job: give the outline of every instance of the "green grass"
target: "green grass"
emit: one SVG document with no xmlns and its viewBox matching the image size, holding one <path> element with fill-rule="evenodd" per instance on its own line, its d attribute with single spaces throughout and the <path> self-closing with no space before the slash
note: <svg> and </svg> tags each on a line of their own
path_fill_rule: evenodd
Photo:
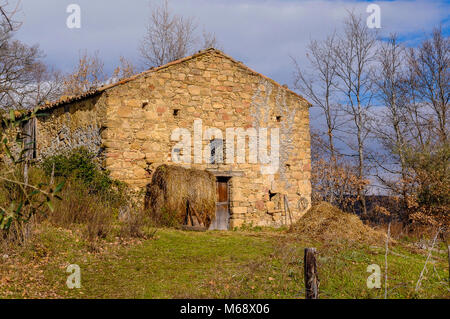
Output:
<svg viewBox="0 0 450 319">
<path fill-rule="evenodd" d="M 303 248 L 316 247 L 319 253 L 320 298 L 384 298 L 384 286 L 380 289 L 368 289 L 365 283 L 369 274 L 365 271 L 369 264 L 378 264 L 382 270 L 382 282 L 384 282 L 384 247 L 345 243 L 322 243 L 277 230 L 265 229 L 223 232 L 187 232 L 171 229 L 158 229 L 155 238 L 125 243 L 104 241 L 96 245 L 95 249 L 77 233 L 43 225 L 31 243 L 13 253 L 0 264 L 0 298 L 39 298 L 43 297 L 82 298 L 304 298 L 303 269 Z M 449 298 L 448 271 L 445 254 L 434 253 L 419 291 L 415 293 L 414 288 L 426 258 L 426 251 L 416 251 L 405 244 L 399 243 L 390 248 L 394 254 L 388 256 L 388 298 Z M 81 289 L 68 289 L 65 283 L 68 275 L 65 271 L 68 264 L 78 264 L 81 269 Z"/>
</svg>

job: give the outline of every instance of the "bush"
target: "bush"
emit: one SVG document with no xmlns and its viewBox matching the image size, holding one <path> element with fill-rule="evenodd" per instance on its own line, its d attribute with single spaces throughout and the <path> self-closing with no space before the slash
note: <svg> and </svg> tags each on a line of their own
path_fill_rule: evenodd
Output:
<svg viewBox="0 0 450 319">
<path fill-rule="evenodd" d="M 411 152 L 407 157 L 407 163 L 409 167 L 409 175 L 405 183 L 408 188 L 408 192 L 407 201 L 409 218 L 414 222 L 438 226 L 446 228 L 450 228 L 450 217 L 448 213 L 450 209 L 450 171 L 449 167 L 450 155 L 450 144 L 446 143 L 440 146 L 435 144 L 433 150 L 428 150 L 421 152 Z"/>
<path fill-rule="evenodd" d="M 60 154 L 46 158 L 41 165 L 48 178 L 52 176 L 56 179 L 64 178 L 68 180 L 62 194 L 64 201 L 57 204 L 54 212 L 48 215 L 48 219 L 52 224 L 66 228 L 71 228 L 75 225 L 82 226 L 83 236 L 91 242 L 98 239 L 116 235 L 122 237 L 144 237 L 143 227 L 149 222 L 142 209 L 138 208 L 138 204 L 133 201 L 134 197 L 124 183 L 112 179 L 107 171 L 100 169 L 95 160 L 95 154 L 89 152 L 86 148 L 79 147 L 66 154 Z"/>
<path fill-rule="evenodd" d="M 57 201 L 50 202 L 49 199 L 55 197 L 59 199 L 61 197 L 57 195 L 61 190 L 63 183 L 59 184 L 56 188 L 48 184 L 44 174 L 41 170 L 31 167 L 28 170 L 27 178 L 25 178 L 23 165 L 16 165 L 10 168 L 0 163 L 0 172 L 8 171 L 8 173 L 3 175 L 6 179 L 0 179 L 0 207 L 12 208 L 13 214 L 0 215 L 0 238 L 9 243 L 24 244 L 31 236 L 35 215 L 41 215 L 46 213 L 52 209 Z M 39 187 L 41 191 L 36 191 L 34 187 Z"/>
<path fill-rule="evenodd" d="M 95 154 L 91 153 L 85 147 L 80 147 L 72 150 L 71 152 L 64 154 L 60 154 L 46 158 L 42 163 L 42 167 L 45 173 L 48 177 L 52 176 L 56 178 L 62 177 L 66 179 L 76 180 L 82 183 L 86 186 L 89 193 L 98 195 L 106 200 L 120 203 L 126 200 L 126 184 L 111 178 L 108 171 L 101 169 L 95 161 Z"/>
<path fill-rule="evenodd" d="M 106 238 L 111 231 L 114 219 L 114 210 L 106 201 L 99 199 L 97 195 L 90 193 L 84 184 L 77 180 L 68 180 L 66 186 L 61 194 L 64 200 L 57 203 L 53 212 L 49 212 L 46 216 L 46 220 L 52 224 L 58 226 L 68 229 L 81 227 L 84 237 L 90 241 L 94 241 L 100 238 Z"/>
<path fill-rule="evenodd" d="M 100 170 L 94 161 L 95 155 L 83 147 L 79 147 L 66 154 L 61 154 L 49 157 L 44 160 L 42 164 L 42 167 L 47 176 L 74 178 L 84 183 L 88 187 L 91 192 L 100 193 L 104 193 L 108 191 L 115 182 L 110 177 L 107 171 Z"/>
<path fill-rule="evenodd" d="M 65 181 L 64 187 L 58 190 L 61 200 L 52 202 L 52 209 L 45 210 L 45 214 L 36 215 L 32 223 L 22 224 L 13 221 L 9 232 L 0 231 L 0 240 L 13 244 L 19 241 L 15 238 L 27 237 L 32 231 L 32 226 L 45 222 L 55 226 L 81 233 L 82 237 L 95 249 L 99 240 L 105 238 L 110 240 L 116 237 L 124 238 L 152 236 L 149 217 L 136 200 L 137 196 L 130 191 L 125 184 L 114 180 L 110 177 L 107 171 L 101 170 L 95 162 L 95 157 L 84 148 L 78 148 L 69 153 L 56 155 L 48 158 L 38 167 L 30 167 L 28 174 L 29 183 L 36 185 L 47 185 L 50 190 L 61 181 Z M 0 180 L 0 202 L 6 203 L 13 202 L 22 202 L 26 199 L 22 193 L 20 184 L 8 182 Z M 23 167 L 17 167 L 14 172 L 18 179 L 23 180 Z M 39 192 L 32 196 L 40 196 Z"/>
<path fill-rule="evenodd" d="M 37 214 L 43 212 L 47 209 L 53 210 L 53 206 L 52 199 L 59 198 L 56 194 L 62 189 L 62 184 L 58 185 L 54 190 L 51 186 L 41 183 L 34 185 L 29 181 L 28 174 L 23 173 L 28 166 L 27 161 L 27 153 L 30 149 L 29 135 L 26 130 L 21 130 L 36 116 L 37 108 L 29 115 L 20 116 L 11 109 L 8 116 L 1 111 L 0 116 L 0 215 L 0 238 L 24 243 L 29 237 L 30 232 L 29 221 Z"/>
</svg>

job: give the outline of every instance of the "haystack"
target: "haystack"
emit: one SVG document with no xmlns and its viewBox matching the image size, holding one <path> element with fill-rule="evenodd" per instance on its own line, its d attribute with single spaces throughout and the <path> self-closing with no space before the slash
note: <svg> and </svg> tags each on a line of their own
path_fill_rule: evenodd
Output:
<svg viewBox="0 0 450 319">
<path fill-rule="evenodd" d="M 322 202 L 312 207 L 292 228 L 292 232 L 300 234 L 316 239 L 327 242 L 344 241 L 349 241 L 373 244 L 382 244 L 385 238 L 385 234 L 366 225 L 356 215 L 344 212 L 328 203 Z"/>
<path fill-rule="evenodd" d="M 215 216 L 216 190 L 216 183 L 215 176 L 209 172 L 195 169 L 186 169 L 182 167 L 169 165 L 162 165 L 157 168 L 147 189 L 146 205 L 154 216 L 159 219 L 164 215 L 174 219 L 175 223 L 196 226 L 209 227 Z"/>
</svg>

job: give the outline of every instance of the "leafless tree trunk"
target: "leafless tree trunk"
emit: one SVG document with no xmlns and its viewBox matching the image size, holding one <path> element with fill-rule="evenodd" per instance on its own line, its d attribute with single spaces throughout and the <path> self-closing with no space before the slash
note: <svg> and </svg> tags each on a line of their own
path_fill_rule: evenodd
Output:
<svg viewBox="0 0 450 319">
<path fill-rule="evenodd" d="M 409 60 L 410 68 L 413 73 L 416 84 L 416 88 L 422 101 L 426 103 L 432 110 L 435 116 L 436 120 L 435 126 L 441 143 L 448 143 L 448 137 L 449 104 L 450 94 L 450 38 L 444 36 L 442 32 L 442 28 L 435 28 L 432 34 L 432 38 L 425 40 L 417 50 L 410 49 Z"/>
<path fill-rule="evenodd" d="M 295 87 L 311 101 L 313 105 L 320 108 L 325 118 L 327 130 L 326 134 L 328 142 L 327 149 L 329 153 L 330 173 L 332 176 L 337 164 L 337 153 L 334 138 L 335 131 L 338 125 L 338 104 L 335 100 L 336 70 L 333 55 L 335 36 L 334 34 L 322 42 L 311 41 L 307 50 L 307 56 L 313 73 L 309 74 L 304 70 L 302 70 L 296 60 L 292 58 L 295 68 Z M 330 189 L 326 199 L 333 204 L 337 185 L 330 185 Z"/>
<path fill-rule="evenodd" d="M 376 34 L 368 28 L 362 18 L 357 16 L 353 13 L 349 13 L 348 19 L 345 22 L 344 33 L 338 40 L 334 48 L 334 52 L 333 56 L 335 60 L 336 74 L 339 79 L 337 87 L 346 98 L 346 104 L 343 109 L 350 115 L 355 127 L 355 134 L 357 143 L 356 149 L 358 160 L 358 176 L 361 180 L 365 178 L 365 142 L 368 135 L 367 110 L 371 105 L 373 93 L 372 92 L 372 68 L 376 55 Z M 357 194 L 361 204 L 364 215 L 367 211 L 365 196 L 365 187 L 361 187 Z"/>
<path fill-rule="evenodd" d="M 402 210 L 406 209 L 406 188 L 405 181 L 407 177 L 407 168 L 405 156 L 407 137 L 407 126 L 405 122 L 406 117 L 408 96 L 404 91 L 405 73 L 405 51 L 403 46 L 399 44 L 396 35 L 391 35 L 389 39 L 385 42 L 381 43 L 377 56 L 377 61 L 379 65 L 373 79 L 374 87 L 374 93 L 385 106 L 385 111 L 381 116 L 376 113 L 371 130 L 381 142 L 381 144 L 389 151 L 390 157 L 395 158 L 395 163 L 381 163 L 380 161 L 376 160 L 380 167 L 386 172 L 400 175 L 401 179 L 399 189 L 398 184 L 378 175 L 380 181 L 384 184 L 395 194 L 401 194 L 403 199 Z M 399 168 L 389 166 L 389 164 L 393 164 Z"/>
</svg>

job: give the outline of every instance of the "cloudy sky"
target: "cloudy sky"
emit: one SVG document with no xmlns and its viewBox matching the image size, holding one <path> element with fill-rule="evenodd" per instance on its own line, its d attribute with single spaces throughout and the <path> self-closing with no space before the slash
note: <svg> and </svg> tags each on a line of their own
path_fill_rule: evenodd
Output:
<svg viewBox="0 0 450 319">
<path fill-rule="evenodd" d="M 441 24 L 446 35 L 450 35 L 450 1 L 424 0 L 399 1 L 309 0 L 170 0 L 170 7 L 174 13 L 195 18 L 201 34 L 203 29 L 215 33 L 221 47 L 226 53 L 243 62 L 255 70 L 291 87 L 293 78 L 290 55 L 298 60 L 301 67 L 305 67 L 305 49 L 310 39 L 322 39 L 332 32 L 340 28 L 348 10 L 354 11 L 365 19 L 371 14 L 365 11 L 370 3 L 378 4 L 381 10 L 381 36 L 397 33 L 408 46 L 416 46 L 432 28 Z M 86 50 L 91 53 L 98 51 L 105 64 L 105 69 L 110 73 L 119 63 L 119 57 L 124 56 L 137 65 L 142 64 L 138 52 L 139 43 L 144 34 L 150 12 L 150 4 L 160 4 L 159 0 L 22 0 L 21 11 L 16 18 L 24 22 L 16 37 L 28 44 L 38 44 L 45 53 L 47 63 L 65 72 L 70 72 L 76 63 L 79 53 Z M 66 11 L 69 4 L 78 4 L 81 9 L 81 29 L 69 29 L 65 23 L 69 15 Z M 317 109 L 311 108 L 311 123 L 314 129 L 322 126 L 323 121 Z M 371 141 L 372 148 L 378 148 L 375 143 Z"/>
<path fill-rule="evenodd" d="M 331 1 L 269 0 L 265 1 L 247 0 L 170 0 L 170 6 L 175 13 L 195 17 L 201 33 L 203 28 L 215 33 L 224 51 L 249 66 L 281 83 L 290 85 L 292 81 L 291 56 L 304 60 L 306 46 L 310 39 L 320 39 L 341 26 L 347 10 L 354 10 L 365 18 L 370 14 L 365 12 L 369 3 L 377 3 L 381 9 L 381 34 L 396 32 L 411 45 L 415 45 L 423 35 L 441 22 L 448 34 L 450 1 Z M 150 3 L 160 3 L 156 0 L 22 0 L 21 9 L 18 19 L 23 21 L 23 25 L 16 37 L 29 44 L 38 43 L 46 55 L 46 62 L 64 71 L 70 71 L 76 62 L 79 52 L 85 50 L 89 52 L 98 51 L 105 62 L 106 70 L 111 71 L 118 63 L 119 57 L 123 55 L 137 64 L 140 62 L 138 50 L 139 42 L 144 33 L 150 11 Z M 65 24 L 69 15 L 66 11 L 68 4 L 78 4 L 81 8 L 81 29 L 69 29 Z"/>
</svg>

